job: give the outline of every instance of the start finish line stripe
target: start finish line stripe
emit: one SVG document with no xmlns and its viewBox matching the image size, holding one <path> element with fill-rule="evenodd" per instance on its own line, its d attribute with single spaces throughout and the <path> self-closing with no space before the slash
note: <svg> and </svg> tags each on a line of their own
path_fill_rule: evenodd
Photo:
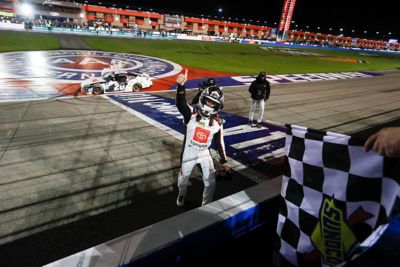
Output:
<svg viewBox="0 0 400 267">
<path fill-rule="evenodd" d="M 316 81 L 333 80 L 337 80 L 359 78 L 366 78 L 380 76 L 385 75 L 381 73 L 369 72 L 336 72 L 334 73 L 320 73 L 298 74 L 267 75 L 267 80 L 272 84 L 282 84 L 304 82 Z M 246 76 L 231 76 L 215 77 L 219 86 L 233 86 L 250 85 L 253 80 L 257 77 L 248 75 Z M 195 80 L 190 80 L 185 83 L 186 88 L 192 89 L 193 88 L 198 88 L 199 84 L 206 79 L 193 79 Z M 169 89 L 175 89 L 175 86 L 173 86 Z"/>
</svg>

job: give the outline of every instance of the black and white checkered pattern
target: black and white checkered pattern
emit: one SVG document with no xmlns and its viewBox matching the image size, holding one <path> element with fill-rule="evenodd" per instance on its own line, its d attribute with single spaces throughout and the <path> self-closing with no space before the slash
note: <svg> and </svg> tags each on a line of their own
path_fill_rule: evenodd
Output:
<svg viewBox="0 0 400 267">
<path fill-rule="evenodd" d="M 391 159 L 381 156 L 373 151 L 366 153 L 360 142 L 349 136 L 327 132 L 318 131 L 298 126 L 288 125 L 289 131 L 286 140 L 285 152 L 288 162 L 287 170 L 283 177 L 281 195 L 284 199 L 280 208 L 277 230 L 280 240 L 280 253 L 283 258 L 283 265 L 308 266 L 314 266 L 323 265 L 320 255 L 312 243 L 310 237 L 318 223 L 321 205 L 325 198 L 333 198 L 336 206 L 341 209 L 346 220 L 351 220 L 350 216 L 361 208 L 369 213 L 374 214 L 358 225 L 349 225 L 360 243 L 365 239 L 380 225 L 388 222 L 395 211 L 394 207 L 399 204 L 400 196 L 400 169 L 399 159 Z"/>
</svg>

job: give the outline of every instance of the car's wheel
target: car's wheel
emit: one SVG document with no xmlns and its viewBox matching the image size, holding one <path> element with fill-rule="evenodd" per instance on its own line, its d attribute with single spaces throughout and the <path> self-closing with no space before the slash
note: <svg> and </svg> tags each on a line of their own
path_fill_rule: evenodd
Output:
<svg viewBox="0 0 400 267">
<path fill-rule="evenodd" d="M 141 88 L 142 90 L 142 85 L 139 83 L 135 83 L 132 88 L 133 91 L 136 92 L 140 90 Z"/>
<path fill-rule="evenodd" d="M 92 91 L 94 95 L 99 95 L 104 93 L 104 90 L 102 86 L 98 84 L 97 84 L 93 86 L 93 90 Z"/>
</svg>

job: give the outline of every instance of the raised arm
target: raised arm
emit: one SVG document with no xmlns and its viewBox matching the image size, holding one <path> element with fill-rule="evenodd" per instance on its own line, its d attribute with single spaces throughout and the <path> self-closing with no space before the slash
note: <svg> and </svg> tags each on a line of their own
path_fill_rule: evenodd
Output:
<svg viewBox="0 0 400 267">
<path fill-rule="evenodd" d="M 177 85 L 176 104 L 179 112 L 183 115 L 185 124 L 187 124 L 190 120 L 192 111 L 190 107 L 187 102 L 185 94 L 185 87 L 184 85 L 187 79 L 187 74 L 188 72 L 186 68 L 185 74 L 179 74 L 176 81 L 177 81 L 178 87 Z"/>
</svg>

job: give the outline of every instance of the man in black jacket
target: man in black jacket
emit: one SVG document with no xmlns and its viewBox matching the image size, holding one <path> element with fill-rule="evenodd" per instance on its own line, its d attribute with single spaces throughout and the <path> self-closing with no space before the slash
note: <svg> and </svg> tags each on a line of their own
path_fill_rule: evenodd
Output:
<svg viewBox="0 0 400 267">
<path fill-rule="evenodd" d="M 249 126 L 254 126 L 253 121 L 254 114 L 257 109 L 259 109 L 259 114 L 256 126 L 261 129 L 261 122 L 263 118 L 265 103 L 269 98 L 270 94 L 270 84 L 266 78 L 266 72 L 260 72 L 257 77 L 252 83 L 249 88 L 249 92 L 252 98 L 251 103 L 249 115 Z"/>
</svg>

